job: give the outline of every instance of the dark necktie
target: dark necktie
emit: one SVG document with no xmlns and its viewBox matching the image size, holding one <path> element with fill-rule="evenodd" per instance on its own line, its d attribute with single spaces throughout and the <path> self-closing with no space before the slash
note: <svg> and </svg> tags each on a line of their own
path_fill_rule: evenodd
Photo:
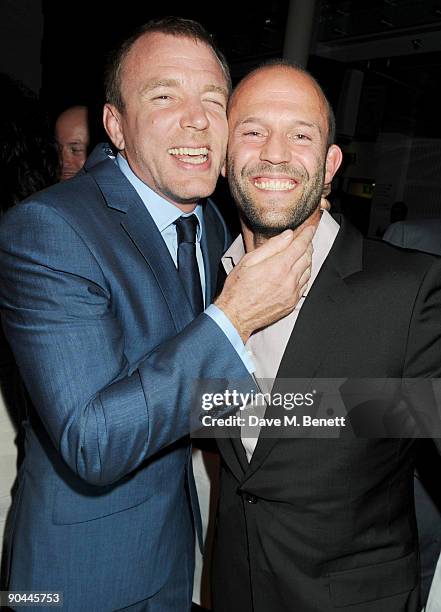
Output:
<svg viewBox="0 0 441 612">
<path fill-rule="evenodd" d="M 177 232 L 178 249 L 177 254 L 178 272 L 188 298 L 192 307 L 195 317 L 203 311 L 203 300 L 199 270 L 196 255 L 196 236 L 198 225 L 198 219 L 194 214 L 187 217 L 181 217 L 174 222 Z"/>
</svg>

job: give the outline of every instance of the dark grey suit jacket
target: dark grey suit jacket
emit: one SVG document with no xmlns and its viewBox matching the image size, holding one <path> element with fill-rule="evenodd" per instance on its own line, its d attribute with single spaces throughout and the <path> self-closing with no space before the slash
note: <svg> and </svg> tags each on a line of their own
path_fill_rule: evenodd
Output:
<svg viewBox="0 0 441 612">
<path fill-rule="evenodd" d="M 326 612 L 343 609 L 347 612 L 420 612 L 418 546 L 414 506 L 413 477 L 417 447 L 425 442 L 403 436 L 394 438 L 369 437 L 343 436 L 337 439 L 260 437 L 250 464 L 246 460 L 240 440 L 223 439 L 218 441 L 223 459 L 220 503 L 214 562 L 214 610 L 218 612 Z M 416 419 L 434 398 L 426 379 L 441 375 L 441 260 L 427 255 L 406 252 L 379 241 L 365 239 L 344 221 L 334 244 L 303 306 L 281 362 L 275 389 L 287 378 L 320 379 L 410 378 L 420 381 L 419 393 L 412 394 L 412 414 Z M 376 414 L 382 405 L 370 402 L 354 415 Z M 428 429 L 439 436 L 439 420 L 435 414 Z"/>
<path fill-rule="evenodd" d="M 415 499 L 420 545 L 422 588 L 422 603 L 426 602 L 432 582 L 441 547 L 441 493 L 439 489 L 439 476 L 441 469 L 441 461 L 439 456 L 435 454 L 434 449 L 427 448 L 419 457 L 415 483 Z M 408 249 L 412 249 L 441 256 L 441 219 L 433 218 L 397 222 L 390 225 L 382 238 L 391 244 Z"/>
</svg>

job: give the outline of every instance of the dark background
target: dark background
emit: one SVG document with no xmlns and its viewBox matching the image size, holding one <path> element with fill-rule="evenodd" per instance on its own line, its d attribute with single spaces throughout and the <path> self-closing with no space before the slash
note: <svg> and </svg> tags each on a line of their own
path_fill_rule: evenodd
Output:
<svg viewBox="0 0 441 612">
<path fill-rule="evenodd" d="M 441 126 L 438 91 L 441 75 L 441 0 L 316 0 L 296 0 L 301 6 L 313 2 L 316 8 L 311 40 L 308 67 L 324 88 L 337 115 L 338 141 L 345 153 L 345 165 L 334 185 L 335 206 L 344 210 L 365 233 L 379 234 L 387 226 L 391 204 L 397 200 L 405 200 L 409 208 L 409 217 L 441 216 L 440 182 L 441 178 Z M 204 3 L 167 1 L 154 3 L 125 0 L 118 2 L 95 0 L 66 2 L 43 0 L 2 0 L 0 7 L 0 69 L 28 83 L 37 91 L 53 118 L 69 105 L 86 104 L 91 112 L 92 141 L 96 142 L 104 137 L 101 126 L 102 92 L 102 74 L 108 51 L 135 27 L 154 17 L 174 14 L 199 20 L 212 32 L 229 60 L 234 82 L 264 59 L 282 56 L 285 37 L 293 34 L 285 31 L 290 1 L 283 0 Z M 227 202 L 229 196 L 221 185 L 220 197 Z"/>
</svg>

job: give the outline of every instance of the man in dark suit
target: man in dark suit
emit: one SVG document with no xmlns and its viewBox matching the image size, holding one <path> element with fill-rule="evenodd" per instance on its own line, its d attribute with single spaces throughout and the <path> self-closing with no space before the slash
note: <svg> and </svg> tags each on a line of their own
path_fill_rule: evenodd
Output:
<svg viewBox="0 0 441 612">
<path fill-rule="evenodd" d="M 305 415 L 305 405 L 286 411 L 274 404 L 253 407 L 251 415 L 261 417 L 259 433 L 246 428 L 247 410 L 243 411 L 239 438 L 217 440 L 223 457 L 213 572 L 213 595 L 215 612 L 328 612 L 342 608 L 348 612 L 419 612 L 418 546 L 413 494 L 413 470 L 418 441 L 407 436 L 414 433 L 439 436 L 439 419 L 427 409 L 435 405 L 429 378 L 441 375 L 441 261 L 428 255 L 404 252 L 379 241 L 366 240 L 344 220 L 339 224 L 319 206 L 323 183 L 329 183 L 340 162 L 342 153 L 333 143 L 334 116 L 320 87 L 305 70 L 279 62 L 264 66 L 245 77 L 231 97 L 229 109 L 230 134 L 227 161 L 227 177 L 241 216 L 242 234 L 222 258 L 228 274 L 242 257 L 285 228 L 316 227 L 310 284 L 292 314 L 251 336 L 246 345 L 255 360 L 256 374 L 263 391 L 282 392 L 304 391 L 300 379 L 306 380 L 309 391 L 320 390 L 326 381 L 333 387 L 334 396 L 322 392 L 310 410 L 326 418 L 319 428 L 265 429 L 271 419 Z M 411 409 L 394 401 L 402 387 L 412 395 Z M 378 399 L 369 393 L 375 390 L 375 379 L 386 380 Z M 343 407 L 346 415 L 340 423 L 333 419 Z M 412 385 L 401 384 L 402 379 L 411 379 Z M 357 380 L 364 379 L 364 392 Z M 357 395 L 367 400 L 360 405 Z"/>
<path fill-rule="evenodd" d="M 438 473 L 441 460 L 434 450 L 428 444 L 419 458 L 416 475 L 415 488 L 416 512 L 421 553 L 422 601 L 426 602 L 431 586 L 440 590 L 441 586 L 439 576 L 433 583 L 433 579 L 441 548 L 441 491 L 439 485 Z M 417 250 L 441 256 L 441 219 L 437 218 L 402 220 L 392 223 L 387 229 L 383 236 L 383 240 L 398 247 Z"/>
<path fill-rule="evenodd" d="M 293 308 L 309 274 L 311 230 L 296 241 L 289 231 L 250 256 L 226 285 L 220 308 L 209 304 L 213 296 L 219 260 L 228 243 L 228 234 L 216 206 L 205 199 L 212 193 L 224 159 L 227 135 L 226 107 L 229 85 L 228 68 L 200 24 L 172 17 L 146 25 L 120 47 L 108 69 L 104 125 L 118 152 L 116 160 L 96 152 L 83 173 L 36 195 L 10 210 L 0 225 L 0 299 L 4 328 L 34 405 L 25 420 L 26 452 L 6 534 L 8 590 L 63 592 L 63 610 L 182 612 L 190 609 L 194 559 L 194 533 L 200 534 L 200 518 L 191 466 L 189 438 L 194 381 L 201 379 L 243 380 L 246 388 L 253 384 L 242 339 L 254 329 L 280 317 Z M 271 281 L 268 271 L 274 261 L 280 270 L 278 281 Z"/>
<path fill-rule="evenodd" d="M 397 221 L 389 226 L 383 236 L 383 240 L 392 244 L 405 248 L 418 250 L 437 255 L 441 255 L 441 219 L 437 218 L 429 218 L 425 219 L 418 219 L 406 221 Z"/>
</svg>

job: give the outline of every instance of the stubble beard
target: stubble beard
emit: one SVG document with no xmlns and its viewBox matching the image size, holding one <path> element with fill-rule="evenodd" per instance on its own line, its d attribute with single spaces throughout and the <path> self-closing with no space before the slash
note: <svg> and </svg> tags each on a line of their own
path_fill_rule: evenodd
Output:
<svg viewBox="0 0 441 612">
<path fill-rule="evenodd" d="M 247 176 L 261 173 L 267 175 L 271 174 L 268 167 L 263 168 L 261 164 L 258 170 L 252 168 L 246 172 L 242 171 L 239 179 L 234 171 L 234 159 L 229 159 L 228 174 L 230 190 L 238 208 L 241 219 L 252 232 L 256 241 L 261 242 L 278 234 L 287 229 L 295 230 L 305 222 L 318 208 L 323 190 L 325 169 L 323 165 L 319 164 L 319 169 L 312 177 L 305 171 L 301 173 L 292 169 L 288 172 L 284 169 L 279 168 L 278 171 L 299 181 L 299 185 L 294 191 L 292 199 L 285 207 L 285 213 L 280 212 L 280 204 L 277 199 L 269 197 L 265 209 L 255 202 L 252 195 L 247 188 Z M 299 198 L 297 191 L 302 184 L 303 188 Z"/>
</svg>

